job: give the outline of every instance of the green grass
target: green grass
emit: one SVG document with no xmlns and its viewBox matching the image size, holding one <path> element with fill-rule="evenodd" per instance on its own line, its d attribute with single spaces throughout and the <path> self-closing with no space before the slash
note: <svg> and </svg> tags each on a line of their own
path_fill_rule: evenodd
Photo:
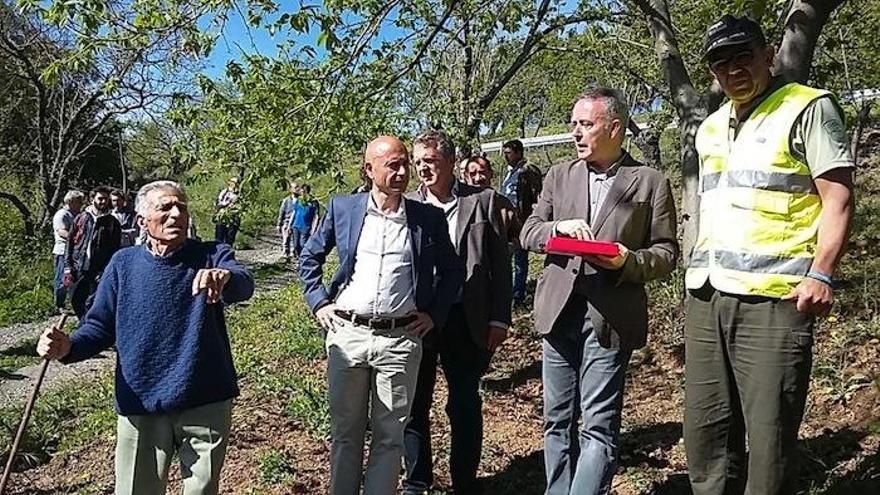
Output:
<svg viewBox="0 0 880 495">
<path fill-rule="evenodd" d="M 289 484 L 295 481 L 296 473 L 290 457 L 286 452 L 272 449 L 265 452 L 260 456 L 259 463 L 259 480 L 261 484 L 268 485 Z"/>
<path fill-rule="evenodd" d="M 16 465 L 18 469 L 30 467 L 43 463 L 52 455 L 69 451 L 89 444 L 101 437 L 108 438 L 112 433 L 116 419 L 113 409 L 113 381 L 111 375 L 106 373 L 88 387 L 72 386 L 41 394 L 35 406 L 27 432 L 19 451 Z M 5 464 L 9 448 L 22 416 L 22 407 L 0 408 L 0 451 L 3 456 L 0 460 Z"/>
<path fill-rule="evenodd" d="M 322 372 L 317 373 L 313 362 L 323 354 L 323 340 L 308 308 L 303 301 L 301 289 L 298 284 L 291 284 L 287 288 L 256 298 L 253 304 L 244 310 L 232 313 L 229 322 L 236 365 L 243 380 L 250 381 L 261 393 L 288 398 L 283 413 L 300 423 L 309 432 L 319 437 L 329 435 L 329 417 L 326 382 Z"/>
<path fill-rule="evenodd" d="M 251 270 L 251 272 L 256 282 L 260 282 L 268 280 L 286 273 L 289 269 L 289 264 L 282 262 L 275 263 L 271 263 L 261 264 Z"/>
<path fill-rule="evenodd" d="M 17 344 L 13 347 L 0 351 L 0 374 L 9 373 L 24 367 L 40 362 L 40 358 L 36 355 L 36 348 L 37 338 L 31 338 Z"/>
<path fill-rule="evenodd" d="M 54 302 L 51 286 L 51 279 L 37 279 L 32 287 L 28 289 L 22 288 L 23 290 L 7 296 L 0 300 L 0 327 L 41 320 L 49 317 L 52 313 Z"/>
<path fill-rule="evenodd" d="M 284 414 L 297 420 L 312 434 L 319 438 L 329 437 L 330 431 L 329 406 L 327 398 L 327 383 L 323 376 L 299 376 L 294 377 L 291 382 L 292 388 L 287 405 L 284 410 Z"/>
</svg>

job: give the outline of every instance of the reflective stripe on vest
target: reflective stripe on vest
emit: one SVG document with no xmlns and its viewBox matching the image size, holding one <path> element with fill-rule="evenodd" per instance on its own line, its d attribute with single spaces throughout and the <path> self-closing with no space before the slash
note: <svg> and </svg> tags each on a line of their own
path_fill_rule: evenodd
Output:
<svg viewBox="0 0 880 495">
<path fill-rule="evenodd" d="M 788 174 L 755 170 L 732 170 L 726 172 L 727 178 L 727 187 L 742 187 L 784 192 L 817 194 L 814 183 L 811 176 Z M 717 188 L 723 172 L 716 172 L 702 176 L 702 191 L 705 192 Z"/>
<path fill-rule="evenodd" d="M 709 281 L 717 290 L 738 294 L 782 297 L 791 291 L 809 270 L 815 252 L 821 204 L 808 166 L 794 157 L 789 148 L 790 133 L 796 120 L 810 103 L 827 92 L 792 83 L 784 86 L 767 97 L 743 123 L 734 141 L 730 142 L 728 132 L 732 107 L 729 102 L 707 118 L 698 129 L 696 144 L 701 163 L 700 188 L 700 215 L 697 239 L 686 275 L 686 286 L 694 290 Z"/>
<path fill-rule="evenodd" d="M 809 270 L 813 258 L 795 258 L 723 251 L 715 251 L 715 261 L 719 267 L 730 270 L 774 274 L 801 276 Z M 694 250 L 689 267 L 709 267 L 710 251 Z"/>
</svg>

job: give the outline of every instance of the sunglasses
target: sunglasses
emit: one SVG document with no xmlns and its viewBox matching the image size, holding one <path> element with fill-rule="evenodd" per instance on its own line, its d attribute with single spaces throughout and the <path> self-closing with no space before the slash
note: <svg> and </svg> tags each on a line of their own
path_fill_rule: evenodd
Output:
<svg viewBox="0 0 880 495">
<path fill-rule="evenodd" d="M 728 72 L 735 67 L 742 67 L 751 64 L 755 57 L 754 49 L 746 49 L 735 54 L 729 57 L 717 59 L 709 61 L 709 68 L 714 73 L 724 73 Z"/>
</svg>

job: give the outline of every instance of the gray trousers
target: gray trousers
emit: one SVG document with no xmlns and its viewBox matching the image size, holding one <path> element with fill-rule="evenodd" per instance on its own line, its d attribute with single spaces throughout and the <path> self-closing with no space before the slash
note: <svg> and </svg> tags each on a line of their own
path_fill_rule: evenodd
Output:
<svg viewBox="0 0 880 495">
<path fill-rule="evenodd" d="M 796 489 L 796 468 L 797 434 L 804 412 L 812 360 L 813 318 L 797 311 L 794 302 L 769 298 L 723 294 L 708 287 L 691 293 L 687 303 L 684 437 L 691 484 L 695 495 L 760 495 L 794 494 Z M 749 453 L 746 457 L 746 439 Z"/>
<path fill-rule="evenodd" d="M 587 313 L 586 298 L 573 294 L 563 310 L 552 331 L 543 338 L 544 424 L 545 466 L 547 481 L 546 495 L 593 495 L 609 493 L 612 479 L 617 467 L 617 455 L 626 368 L 632 352 L 626 349 L 607 349 L 600 346 Z M 579 427 L 579 418 L 584 423 Z"/>
<path fill-rule="evenodd" d="M 328 332 L 326 343 L 328 359 L 329 400 L 331 421 L 331 437 L 330 495 L 357 495 L 363 482 L 363 494 L 368 495 L 388 495 L 396 493 L 404 449 L 404 430 L 413 402 L 422 350 L 421 339 L 409 336 L 403 329 L 385 330 L 374 330 L 337 319 L 333 330 Z M 363 471 L 364 441 L 368 418 L 370 422 L 372 439 L 366 472 Z"/>
<path fill-rule="evenodd" d="M 213 495 L 219 493 L 219 481 L 228 443 L 231 420 L 232 400 L 227 400 L 168 414 L 136 416 L 119 416 L 117 423 L 117 442 L 115 463 L 116 477 L 116 495 L 159 495 L 165 493 L 168 474 L 173 455 L 177 453 L 181 466 L 184 495 Z"/>
</svg>

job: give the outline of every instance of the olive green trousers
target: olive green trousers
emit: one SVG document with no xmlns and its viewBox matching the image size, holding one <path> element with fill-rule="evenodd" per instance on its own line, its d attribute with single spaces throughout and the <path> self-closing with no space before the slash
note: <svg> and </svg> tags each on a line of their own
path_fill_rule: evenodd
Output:
<svg viewBox="0 0 880 495">
<path fill-rule="evenodd" d="M 686 348 L 684 437 L 691 484 L 695 495 L 760 495 L 794 494 L 797 482 L 796 459 L 798 430 L 803 416 L 812 363 L 813 317 L 797 311 L 794 302 L 771 298 L 725 294 L 708 287 L 690 292 L 686 305 L 685 344 Z"/>
</svg>

